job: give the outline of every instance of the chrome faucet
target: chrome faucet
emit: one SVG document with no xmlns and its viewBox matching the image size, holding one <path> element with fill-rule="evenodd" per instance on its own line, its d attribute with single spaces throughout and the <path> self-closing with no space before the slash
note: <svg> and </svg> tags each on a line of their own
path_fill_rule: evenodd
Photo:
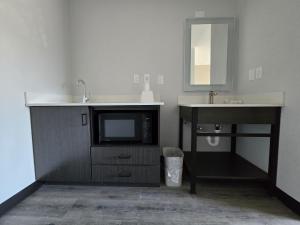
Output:
<svg viewBox="0 0 300 225">
<path fill-rule="evenodd" d="M 218 93 L 214 91 L 210 91 L 209 94 L 209 104 L 214 104 L 214 98 L 217 94 Z"/>
<path fill-rule="evenodd" d="M 85 81 L 81 79 L 80 78 L 77 82 L 78 87 L 79 86 L 82 85 L 83 87 L 83 92 L 82 103 L 86 103 L 90 100 L 89 99 L 87 96 L 87 90 Z"/>
</svg>

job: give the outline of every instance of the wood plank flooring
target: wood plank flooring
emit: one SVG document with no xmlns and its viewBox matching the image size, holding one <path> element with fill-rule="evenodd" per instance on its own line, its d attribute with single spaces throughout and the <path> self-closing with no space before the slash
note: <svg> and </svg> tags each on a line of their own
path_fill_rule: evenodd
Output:
<svg viewBox="0 0 300 225">
<path fill-rule="evenodd" d="M 44 185 L 39 190 L 19 204 L 0 219 L 0 225 L 249 225 L 300 225 L 300 218 L 294 214 L 288 209 L 278 200 L 269 196 L 263 188 L 257 186 L 204 183 L 199 185 L 198 194 L 194 196 L 188 193 L 188 186 L 186 185 L 179 189 L 173 189 L 165 187 L 157 188 L 143 188 L 84 186 Z"/>
</svg>

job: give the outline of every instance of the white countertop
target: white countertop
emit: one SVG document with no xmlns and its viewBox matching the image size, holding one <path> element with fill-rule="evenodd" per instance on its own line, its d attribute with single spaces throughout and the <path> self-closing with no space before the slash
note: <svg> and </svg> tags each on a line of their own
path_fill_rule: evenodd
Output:
<svg viewBox="0 0 300 225">
<path fill-rule="evenodd" d="M 276 104 L 179 104 L 179 106 L 187 107 L 198 108 L 207 108 L 216 107 L 214 108 L 221 107 L 283 107 L 282 105 Z"/>
<path fill-rule="evenodd" d="M 28 103 L 25 105 L 29 107 L 48 106 L 155 106 L 155 105 L 159 106 L 163 106 L 164 104 L 164 102 L 153 102 L 149 103 L 135 102 L 90 102 L 84 103 L 66 102 L 40 102 L 42 103 L 36 102 L 38 103 Z"/>
</svg>

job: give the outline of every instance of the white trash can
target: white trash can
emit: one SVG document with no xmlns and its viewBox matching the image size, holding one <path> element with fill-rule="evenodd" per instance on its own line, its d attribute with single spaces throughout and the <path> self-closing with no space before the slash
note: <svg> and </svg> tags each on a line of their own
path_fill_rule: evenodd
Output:
<svg viewBox="0 0 300 225">
<path fill-rule="evenodd" d="M 165 181 L 167 186 L 170 187 L 180 187 L 182 183 L 183 160 L 184 155 L 181 149 L 173 147 L 164 147 L 163 150 L 163 154 L 165 162 Z"/>
</svg>

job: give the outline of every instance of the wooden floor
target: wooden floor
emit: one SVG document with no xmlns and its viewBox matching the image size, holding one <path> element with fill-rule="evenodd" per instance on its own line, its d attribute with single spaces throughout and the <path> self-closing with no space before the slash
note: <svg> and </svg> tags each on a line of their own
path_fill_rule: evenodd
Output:
<svg viewBox="0 0 300 225">
<path fill-rule="evenodd" d="M 300 219 L 288 209 L 278 200 L 269 196 L 264 189 L 256 186 L 213 184 L 206 183 L 199 185 L 198 191 L 198 195 L 194 196 L 189 194 L 187 185 L 180 189 L 172 189 L 164 187 L 158 188 L 147 188 L 107 187 L 85 186 L 44 186 L 5 215 L 0 220 L 0 225 L 138 225 L 214 225 L 293 225 L 300 224 Z"/>
</svg>

